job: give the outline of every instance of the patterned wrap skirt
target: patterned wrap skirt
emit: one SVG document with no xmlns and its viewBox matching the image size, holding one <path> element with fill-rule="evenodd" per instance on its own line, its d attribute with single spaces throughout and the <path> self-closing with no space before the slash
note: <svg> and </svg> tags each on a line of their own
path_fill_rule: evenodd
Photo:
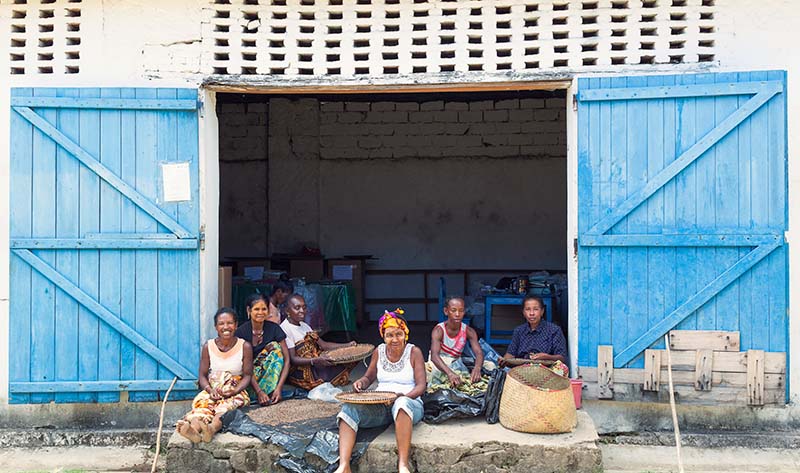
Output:
<svg viewBox="0 0 800 473">
<path fill-rule="evenodd" d="M 272 393 L 277 387 L 285 361 L 281 347 L 280 342 L 271 342 L 256 356 L 253 363 L 254 365 L 253 375 L 261 390 L 268 395 Z M 255 392 L 250 388 L 251 396 L 255 396 Z"/>
<path fill-rule="evenodd" d="M 289 374 L 288 381 L 294 385 L 310 391 L 312 389 L 328 381 L 335 386 L 341 386 L 349 383 L 349 374 L 358 362 L 350 363 L 325 367 L 305 365 L 295 367 Z M 295 346 L 297 356 L 309 359 L 319 357 L 322 351 L 318 345 L 319 335 L 313 331 L 307 333 L 303 341 Z"/>
<path fill-rule="evenodd" d="M 226 397 L 219 400 L 213 400 L 208 392 L 204 390 L 197 394 L 192 403 L 192 409 L 184 418 L 185 421 L 190 421 L 194 419 L 199 419 L 206 423 L 210 423 L 216 415 L 221 415 L 232 410 L 249 405 L 250 399 L 246 390 L 231 396 L 228 394 L 235 391 L 241 380 L 241 376 L 234 376 L 230 372 L 225 371 L 221 372 L 212 372 L 209 376 L 209 383 L 212 388 L 219 388 Z"/>
</svg>

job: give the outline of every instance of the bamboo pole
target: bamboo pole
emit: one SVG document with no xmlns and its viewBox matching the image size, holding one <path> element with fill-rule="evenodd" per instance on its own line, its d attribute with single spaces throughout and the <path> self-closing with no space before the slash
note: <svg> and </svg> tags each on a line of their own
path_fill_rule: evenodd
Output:
<svg viewBox="0 0 800 473">
<path fill-rule="evenodd" d="M 665 334 L 665 342 L 667 358 L 667 370 L 669 386 L 669 393 L 672 418 L 674 430 L 679 473 L 684 473 L 681 451 L 681 446 L 680 433 L 677 416 L 674 395 L 672 372 L 672 367 L 670 345 L 669 336 Z"/>
<path fill-rule="evenodd" d="M 161 437 L 163 425 L 164 414 L 166 403 L 168 399 L 169 395 L 175 384 L 178 379 L 176 375 L 173 379 L 168 389 L 165 394 L 162 404 L 160 412 L 159 425 L 157 435 L 156 450 L 151 469 L 151 473 L 155 473 L 157 465 L 158 458 L 160 451 Z"/>
</svg>

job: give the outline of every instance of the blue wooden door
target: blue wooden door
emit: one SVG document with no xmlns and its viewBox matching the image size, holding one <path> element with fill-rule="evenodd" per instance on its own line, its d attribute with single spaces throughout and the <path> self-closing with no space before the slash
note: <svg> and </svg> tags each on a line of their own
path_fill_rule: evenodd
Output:
<svg viewBox="0 0 800 473">
<path fill-rule="evenodd" d="M 38 89 L 12 89 L 11 138 L 11 181 L 10 376 L 10 403 L 82 402 L 118 402 L 120 391 L 129 391 L 130 400 L 155 400 L 176 375 L 179 379 L 176 390 L 194 390 L 199 350 L 199 219 L 197 91 L 182 89 Z M 163 201 L 162 165 L 178 162 L 189 168 L 190 200 Z"/>
<path fill-rule="evenodd" d="M 786 95 L 784 72 L 753 72 L 583 79 L 578 82 L 579 296 L 579 366 L 597 366 L 597 345 L 614 345 L 614 367 L 643 367 L 641 352 L 650 347 L 663 348 L 663 336 L 671 329 L 740 331 L 741 348 L 787 352 L 788 305 L 787 254 L 784 239 L 787 220 Z"/>
</svg>

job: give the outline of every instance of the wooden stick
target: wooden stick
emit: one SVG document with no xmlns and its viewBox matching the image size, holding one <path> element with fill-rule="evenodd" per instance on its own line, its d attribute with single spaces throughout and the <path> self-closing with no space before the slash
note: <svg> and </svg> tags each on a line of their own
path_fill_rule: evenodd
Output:
<svg viewBox="0 0 800 473">
<path fill-rule="evenodd" d="M 667 358 L 667 370 L 669 386 L 669 393 L 671 410 L 675 437 L 679 473 L 684 473 L 684 470 L 682 461 L 680 433 L 677 416 L 674 395 L 672 372 L 671 354 L 669 336 L 665 334 L 665 342 Z"/>
<path fill-rule="evenodd" d="M 158 458 L 160 451 L 161 436 L 162 432 L 164 415 L 165 408 L 169 395 L 175 384 L 178 379 L 176 375 L 173 379 L 163 399 L 160 414 L 159 425 L 157 434 L 157 438 L 156 449 L 154 458 L 151 469 L 151 473 L 155 473 L 157 465 Z"/>
</svg>

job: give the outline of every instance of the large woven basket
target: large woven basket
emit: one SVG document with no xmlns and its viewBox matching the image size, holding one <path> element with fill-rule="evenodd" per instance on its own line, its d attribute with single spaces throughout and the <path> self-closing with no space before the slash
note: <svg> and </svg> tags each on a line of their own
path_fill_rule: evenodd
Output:
<svg viewBox="0 0 800 473">
<path fill-rule="evenodd" d="M 320 356 L 335 364 L 344 364 L 359 361 L 365 359 L 371 355 L 375 348 L 372 344 L 363 343 L 353 346 L 349 346 L 338 348 L 328 351 L 322 352 Z"/>
<path fill-rule="evenodd" d="M 506 428 L 517 431 L 531 433 L 563 433 L 572 431 L 577 426 L 577 415 L 574 398 L 569 379 L 559 375 L 541 365 L 523 365 L 510 370 L 504 384 L 499 410 L 499 421 Z"/>
</svg>

